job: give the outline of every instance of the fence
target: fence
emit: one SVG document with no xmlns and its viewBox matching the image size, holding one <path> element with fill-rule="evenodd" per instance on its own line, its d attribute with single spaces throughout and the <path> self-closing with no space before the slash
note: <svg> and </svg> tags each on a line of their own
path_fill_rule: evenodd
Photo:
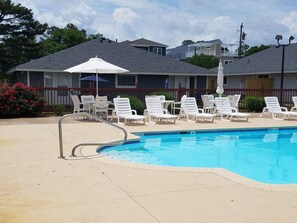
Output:
<svg viewBox="0 0 297 223">
<path fill-rule="evenodd" d="M 180 101 L 182 95 L 194 96 L 197 99 L 198 105 L 202 105 L 201 95 L 206 94 L 216 94 L 215 89 L 190 89 L 182 88 L 172 89 L 144 88 L 135 88 L 131 89 L 115 88 L 100 88 L 99 91 L 99 95 L 107 95 L 109 100 L 111 100 L 119 95 L 124 96 L 135 96 L 144 102 L 145 95 L 149 95 L 154 92 L 167 92 L 173 96 L 176 101 Z M 38 88 L 39 93 L 43 96 L 46 102 L 45 112 L 49 112 L 53 110 L 53 106 L 59 104 L 64 105 L 66 111 L 70 111 L 72 104 L 70 94 L 83 95 L 95 95 L 97 91 L 93 88 Z M 297 96 L 297 89 L 285 89 L 281 90 L 275 89 L 224 89 L 224 95 L 229 95 L 240 94 L 241 98 L 239 106 L 241 108 L 245 108 L 244 102 L 244 98 L 251 96 L 263 97 L 266 96 L 275 96 L 279 98 L 280 103 L 284 106 L 291 107 L 292 105 L 292 96 Z"/>
</svg>

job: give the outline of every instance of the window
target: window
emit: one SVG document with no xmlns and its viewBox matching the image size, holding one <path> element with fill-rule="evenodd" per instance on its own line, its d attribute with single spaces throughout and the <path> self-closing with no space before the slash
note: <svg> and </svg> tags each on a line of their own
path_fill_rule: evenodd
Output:
<svg viewBox="0 0 297 223">
<path fill-rule="evenodd" d="M 68 93 L 66 89 L 65 91 L 63 88 L 67 88 L 68 86 L 68 79 L 69 75 L 68 74 L 61 73 L 57 74 L 57 87 L 60 88 L 61 88 L 64 90 L 58 90 L 57 94 L 59 95 L 57 96 L 68 96 Z"/>
<path fill-rule="evenodd" d="M 224 76 L 223 85 L 228 85 L 228 77 Z"/>
<path fill-rule="evenodd" d="M 224 60 L 224 64 L 228 64 L 234 62 L 231 60 Z"/>
<path fill-rule="evenodd" d="M 258 75 L 258 78 L 264 78 L 269 79 L 269 75 Z"/>
<path fill-rule="evenodd" d="M 153 53 L 155 53 L 161 55 L 162 55 L 162 48 L 158 47 L 154 47 L 153 49 Z"/>
<path fill-rule="evenodd" d="M 45 81 L 45 87 L 53 87 L 53 73 L 46 73 L 45 71 L 44 75 Z"/>
<path fill-rule="evenodd" d="M 117 78 L 117 86 L 120 87 L 136 87 L 136 76 L 132 75 L 118 75 Z"/>
</svg>

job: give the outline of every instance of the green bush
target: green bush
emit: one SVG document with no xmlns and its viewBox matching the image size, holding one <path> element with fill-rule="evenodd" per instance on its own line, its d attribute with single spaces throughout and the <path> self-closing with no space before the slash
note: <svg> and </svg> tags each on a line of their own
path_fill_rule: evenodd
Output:
<svg viewBox="0 0 297 223">
<path fill-rule="evenodd" d="M 53 105 L 53 111 L 56 116 L 63 116 L 64 114 L 64 109 L 65 111 L 64 105 L 58 104 L 57 105 Z"/>
<path fill-rule="evenodd" d="M 247 96 L 249 97 L 246 97 L 244 101 L 245 101 L 246 106 L 249 112 L 261 112 L 265 106 L 265 102 L 263 97 Z"/>
<path fill-rule="evenodd" d="M 121 97 L 125 98 L 129 98 L 130 102 L 131 108 L 132 109 L 137 111 L 137 114 L 142 115 L 145 108 L 145 106 L 143 102 L 137 97 L 133 96 L 121 95 Z"/>
<path fill-rule="evenodd" d="M 10 118 L 17 117 L 30 117 L 39 115 L 42 111 L 45 104 L 44 100 L 39 95 L 37 91 L 33 88 L 26 86 L 21 83 L 17 83 L 12 86 L 5 83 L 0 83 L 0 118 L 6 117 Z"/>
<path fill-rule="evenodd" d="M 166 100 L 175 100 L 174 96 L 172 96 L 169 92 L 163 91 L 159 91 L 157 92 L 153 92 L 149 95 L 164 95 Z"/>
</svg>

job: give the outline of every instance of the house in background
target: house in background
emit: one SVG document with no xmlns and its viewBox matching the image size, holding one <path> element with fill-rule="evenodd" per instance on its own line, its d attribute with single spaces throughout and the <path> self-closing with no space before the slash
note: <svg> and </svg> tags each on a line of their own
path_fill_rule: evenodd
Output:
<svg viewBox="0 0 297 223">
<path fill-rule="evenodd" d="M 168 46 L 164 44 L 159 43 L 149 40 L 142 38 L 137 40 L 131 41 L 127 40 L 121 43 L 124 44 L 128 44 L 136 48 L 148 51 L 149 52 L 153 52 L 153 53 L 161 55 L 166 56 L 166 49 Z"/>
<path fill-rule="evenodd" d="M 86 76 L 91 74 L 81 74 L 64 72 L 66 69 L 84 62 L 96 56 L 108 62 L 129 70 L 127 73 L 113 74 L 99 74 L 100 77 L 109 81 L 100 83 L 98 88 L 128 88 L 132 89 L 137 87 L 142 88 L 164 88 L 165 81 L 169 79 L 168 88 L 177 88 L 180 86 L 184 88 L 199 88 L 205 89 L 207 85 L 207 80 L 208 76 L 216 76 L 216 73 L 210 70 L 183 62 L 170 59 L 170 58 L 146 51 L 127 44 L 120 43 L 109 40 L 95 39 L 50 55 L 17 66 L 11 71 L 15 76 L 15 82 L 22 82 L 28 86 L 37 87 L 77 88 L 82 87 L 87 87 L 85 82 L 80 82 L 80 76 Z M 57 95 L 57 97 L 61 96 L 65 97 L 68 95 Z"/>
<path fill-rule="evenodd" d="M 184 60 L 189 57 L 191 57 L 195 55 L 201 55 L 201 54 L 214 56 L 222 60 L 223 64 L 227 64 L 232 62 L 238 55 L 237 51 L 238 47 L 236 44 L 224 44 L 221 40 L 217 39 L 209 41 L 198 41 L 197 43 L 186 45 L 179 46 L 175 48 L 169 49 L 167 51 L 167 56 L 173 59 L 180 60 Z"/>
<path fill-rule="evenodd" d="M 280 89 L 281 82 L 282 56 L 282 47 L 271 46 L 270 48 L 264 50 L 246 57 L 239 59 L 234 60 L 233 62 L 224 66 L 224 75 L 227 77 L 225 81 L 226 87 L 230 88 L 251 89 Z M 285 52 L 284 69 L 283 85 L 283 89 L 297 89 L 297 44 L 293 44 L 286 46 Z M 217 72 L 216 69 L 212 71 Z"/>
</svg>

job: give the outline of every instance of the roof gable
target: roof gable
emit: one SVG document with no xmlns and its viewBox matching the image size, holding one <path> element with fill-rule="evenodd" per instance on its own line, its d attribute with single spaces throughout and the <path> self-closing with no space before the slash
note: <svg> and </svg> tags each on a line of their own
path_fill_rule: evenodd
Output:
<svg viewBox="0 0 297 223">
<path fill-rule="evenodd" d="M 137 40 L 131 41 L 129 41 L 128 44 L 135 46 L 151 46 L 164 47 L 168 47 L 167 45 L 156 42 L 142 38 Z"/>
</svg>

